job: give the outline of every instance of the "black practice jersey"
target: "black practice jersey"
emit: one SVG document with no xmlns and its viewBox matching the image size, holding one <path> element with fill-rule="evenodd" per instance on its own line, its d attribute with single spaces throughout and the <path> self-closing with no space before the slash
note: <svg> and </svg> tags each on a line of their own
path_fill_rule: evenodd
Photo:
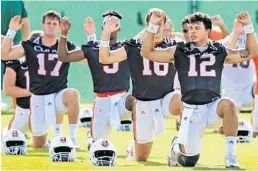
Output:
<svg viewBox="0 0 258 171">
<path fill-rule="evenodd" d="M 100 42 L 96 41 L 95 42 L 91 41 L 86 44 L 87 45 L 82 45 L 82 50 L 86 59 L 88 60 L 89 68 L 90 68 L 93 81 L 94 88 L 94 92 L 97 93 L 113 92 L 120 91 L 128 91 L 129 87 L 130 78 L 130 74 L 127 60 L 123 61 L 119 63 L 109 64 L 101 64 L 99 61 L 99 43 Z M 115 50 L 121 48 L 123 45 L 123 43 L 119 42 L 110 47 L 110 50 Z"/>
<path fill-rule="evenodd" d="M 221 43 L 211 42 L 204 48 L 195 47 L 190 43 L 186 43 L 180 42 L 182 43 L 178 43 L 175 53 L 175 66 L 177 70 L 180 83 L 181 87 L 182 97 L 182 101 L 191 104 L 205 104 L 213 101 L 220 98 L 220 92 L 221 76 L 225 59 L 227 55 L 225 47 Z"/>
<path fill-rule="evenodd" d="M 29 71 L 30 79 L 30 92 L 36 95 L 44 95 L 58 92 L 67 87 L 67 77 L 70 64 L 69 62 L 62 62 L 58 60 L 57 50 L 58 46 L 58 39 L 56 44 L 50 47 L 44 46 L 41 38 L 38 38 L 33 41 L 28 40 L 21 43 L 24 49 Z M 68 42 L 67 45 L 69 51 L 75 49 L 74 45 Z"/>
<path fill-rule="evenodd" d="M 137 40 L 131 39 L 125 43 L 125 50 L 126 50 L 131 74 L 133 89 L 132 95 L 138 99 L 143 101 L 147 101 L 159 99 L 164 97 L 168 93 L 174 91 L 173 87 L 174 83 L 175 69 L 173 63 L 162 63 L 154 62 L 142 57 L 140 53 L 142 45 L 142 40 L 138 39 Z M 155 45 L 155 49 L 164 50 L 168 48 L 176 45 L 175 41 L 168 39 L 164 39 L 160 44 Z"/>
<path fill-rule="evenodd" d="M 12 61 L 7 61 L 6 63 L 6 67 L 13 69 L 16 74 L 16 81 L 15 85 L 18 87 L 26 89 L 29 89 L 29 76 L 27 63 L 26 61 L 18 60 L 14 60 Z M 25 109 L 29 109 L 30 105 L 30 96 L 26 97 L 24 97 L 16 98 L 16 102 L 18 106 Z"/>
</svg>

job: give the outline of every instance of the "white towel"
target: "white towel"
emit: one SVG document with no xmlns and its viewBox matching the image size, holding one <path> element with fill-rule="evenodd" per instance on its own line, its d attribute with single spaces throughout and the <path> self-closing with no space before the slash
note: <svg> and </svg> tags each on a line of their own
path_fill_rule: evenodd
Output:
<svg viewBox="0 0 258 171">
<path fill-rule="evenodd" d="M 111 96 L 110 95 L 111 104 L 110 109 L 111 107 L 110 120 L 110 124 L 112 127 L 112 128 L 116 129 L 116 130 L 120 128 L 121 124 L 121 119 L 120 114 L 118 108 L 118 104 L 121 99 L 121 98 L 124 93 L 123 94 L 119 94 Z"/>
<path fill-rule="evenodd" d="M 153 109 L 152 107 L 152 113 L 155 127 L 156 135 L 165 133 L 165 129 L 163 121 L 164 118 L 163 117 L 161 105 L 160 101 L 154 101 L 154 104 L 150 105 L 154 107 Z"/>
<path fill-rule="evenodd" d="M 49 94 L 51 95 L 46 95 L 44 96 L 45 108 L 45 118 L 46 124 L 51 125 L 55 125 L 56 123 L 55 107 L 54 94 Z"/>
<path fill-rule="evenodd" d="M 182 118 L 179 131 L 179 143 L 185 145 L 190 141 L 188 141 L 189 133 L 189 129 L 191 118 L 194 112 L 195 108 L 191 108 L 185 107 L 184 109 Z"/>
<path fill-rule="evenodd" d="M 238 39 L 237 44 L 238 46 L 238 50 L 246 49 L 246 41 L 247 37 L 246 34 L 241 34 Z"/>
</svg>

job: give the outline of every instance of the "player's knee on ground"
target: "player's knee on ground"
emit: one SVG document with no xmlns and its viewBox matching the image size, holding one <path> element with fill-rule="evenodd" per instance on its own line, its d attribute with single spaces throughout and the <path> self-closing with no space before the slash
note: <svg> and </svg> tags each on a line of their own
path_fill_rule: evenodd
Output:
<svg viewBox="0 0 258 171">
<path fill-rule="evenodd" d="M 137 156 L 136 159 L 136 161 L 141 162 L 142 161 L 143 162 L 147 161 L 147 158 L 149 157 L 145 156 Z"/>
<path fill-rule="evenodd" d="M 178 162 L 181 166 L 186 167 L 194 167 L 198 161 L 198 160 L 200 156 L 200 154 L 193 156 L 186 156 L 180 153 L 178 157 Z"/>
<path fill-rule="evenodd" d="M 133 105 L 133 103 L 135 99 L 135 97 L 134 97 L 130 94 L 126 97 L 125 106 L 127 110 L 132 111 Z"/>
<path fill-rule="evenodd" d="M 148 158 L 151 152 L 152 147 L 153 143 L 153 141 L 149 142 L 142 144 L 144 143 L 138 143 L 136 140 L 135 142 L 135 160 L 138 161 L 147 161 Z"/>
</svg>

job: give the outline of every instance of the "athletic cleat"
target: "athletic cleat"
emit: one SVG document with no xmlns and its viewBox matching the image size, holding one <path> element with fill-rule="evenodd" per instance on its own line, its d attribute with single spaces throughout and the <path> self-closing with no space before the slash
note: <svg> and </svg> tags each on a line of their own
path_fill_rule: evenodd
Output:
<svg viewBox="0 0 258 171">
<path fill-rule="evenodd" d="M 225 157 L 225 162 L 226 168 L 236 169 L 240 169 L 239 164 L 235 155 L 230 154 Z"/>
<path fill-rule="evenodd" d="M 170 167 L 179 166 L 179 164 L 176 158 L 176 154 L 173 149 L 175 145 L 178 145 L 178 137 L 174 137 L 171 144 L 171 148 L 168 155 L 168 164 Z"/>
</svg>

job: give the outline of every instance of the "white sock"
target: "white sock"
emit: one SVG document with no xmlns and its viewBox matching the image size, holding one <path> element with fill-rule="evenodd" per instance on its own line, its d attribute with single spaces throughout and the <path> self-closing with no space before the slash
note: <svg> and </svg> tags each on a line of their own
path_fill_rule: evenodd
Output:
<svg viewBox="0 0 258 171">
<path fill-rule="evenodd" d="M 226 155 L 231 155 L 229 154 L 236 156 L 236 149 L 237 137 L 227 136 L 229 137 L 225 137 L 226 143 Z"/>
<path fill-rule="evenodd" d="M 54 137 L 59 136 L 60 136 L 62 131 L 61 132 L 62 126 L 62 124 L 55 124 L 54 127 Z"/>
<path fill-rule="evenodd" d="M 69 124 L 70 138 L 72 138 L 76 139 L 77 125 L 78 124 Z"/>
</svg>

